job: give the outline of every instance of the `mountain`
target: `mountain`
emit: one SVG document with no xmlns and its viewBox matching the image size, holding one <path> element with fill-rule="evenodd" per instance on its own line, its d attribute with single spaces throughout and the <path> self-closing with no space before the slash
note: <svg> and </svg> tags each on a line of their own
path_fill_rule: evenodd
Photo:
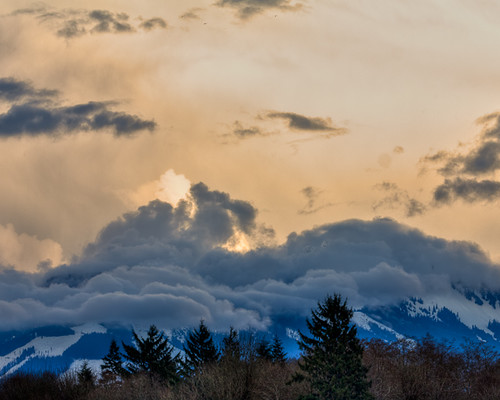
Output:
<svg viewBox="0 0 500 400">
<path fill-rule="evenodd" d="M 367 307 L 355 311 L 353 321 L 357 326 L 359 337 L 363 339 L 379 338 L 388 342 L 404 338 L 417 339 L 429 334 L 439 341 L 445 340 L 458 347 L 467 342 L 483 342 L 500 352 L 500 293 L 493 293 L 485 291 L 473 291 L 455 286 L 452 294 L 423 299 L 419 298 L 409 298 L 396 305 Z M 98 372 L 100 361 L 108 351 L 111 340 L 128 343 L 132 342 L 131 328 L 115 327 L 94 323 L 71 327 L 50 326 L 24 331 L 12 331 L 0 333 L 0 375 L 12 373 L 16 371 L 36 372 L 42 370 L 61 372 L 77 368 L 85 361 Z M 307 332 L 305 319 L 298 318 L 276 321 L 267 332 L 241 332 L 242 337 L 270 340 L 275 333 L 281 337 L 288 355 L 293 357 L 299 355 L 297 343 L 298 331 Z M 189 329 L 166 330 L 171 343 L 178 351 L 182 351 Z M 214 332 L 215 340 L 220 343 L 226 332 Z M 145 333 L 139 330 L 140 335 Z"/>
</svg>

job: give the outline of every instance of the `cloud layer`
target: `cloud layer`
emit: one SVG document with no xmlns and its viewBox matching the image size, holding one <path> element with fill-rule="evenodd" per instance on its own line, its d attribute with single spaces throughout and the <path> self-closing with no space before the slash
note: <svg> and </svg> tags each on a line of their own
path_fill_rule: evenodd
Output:
<svg viewBox="0 0 500 400">
<path fill-rule="evenodd" d="M 157 17 L 146 19 L 139 17 L 134 18 L 138 23 L 131 21 L 130 15 L 124 12 L 114 12 L 103 9 L 86 10 L 78 9 L 55 9 L 44 6 L 36 6 L 28 8 L 19 9 L 11 13 L 11 15 L 33 15 L 42 23 L 50 22 L 56 26 L 56 32 L 57 36 L 67 39 L 71 39 L 88 34 L 92 34 L 113 33 L 117 34 L 124 33 L 132 33 L 140 29 L 144 31 L 150 31 L 156 29 L 163 29 L 167 28 L 167 23 L 163 18 Z"/>
<path fill-rule="evenodd" d="M 270 232 L 258 223 L 256 209 L 248 202 L 233 199 L 227 193 L 211 190 L 200 182 L 190 188 L 189 200 L 181 200 L 176 207 L 157 200 L 111 223 L 102 230 L 95 242 L 88 245 L 81 257 L 70 264 L 35 274 L 29 274 L 13 269 L 5 268 L 0 271 L 0 313 L 3 317 L 2 329 L 18 328 L 46 324 L 76 324 L 90 321 L 127 324 L 155 324 L 171 328 L 196 324 L 202 317 L 214 328 L 228 327 L 266 329 L 272 321 L 306 317 L 316 301 L 328 293 L 339 292 L 354 306 L 393 304 L 408 296 L 422 296 L 450 291 L 452 287 L 465 285 L 469 288 L 499 290 L 500 271 L 476 245 L 466 242 L 454 242 L 428 236 L 419 231 L 384 218 L 371 221 L 351 220 L 320 226 L 298 234 L 293 232 L 281 246 L 258 246 L 244 254 L 225 249 L 225 244 L 235 238 L 245 237 L 250 241 Z"/>
<path fill-rule="evenodd" d="M 91 102 L 67 106 L 61 106 L 54 103 L 58 95 L 57 91 L 42 89 L 35 89 L 31 83 L 10 78 L 0 78 L 0 99 L 7 102 L 9 109 L 4 113 L 0 115 L 0 137 L 51 135 L 56 136 L 81 131 L 95 131 L 108 129 L 114 132 L 116 136 L 126 136 L 142 130 L 153 131 L 157 125 L 153 120 L 145 120 L 137 116 L 122 112 L 118 112 L 111 109 L 114 103 L 110 102 Z"/>
</svg>

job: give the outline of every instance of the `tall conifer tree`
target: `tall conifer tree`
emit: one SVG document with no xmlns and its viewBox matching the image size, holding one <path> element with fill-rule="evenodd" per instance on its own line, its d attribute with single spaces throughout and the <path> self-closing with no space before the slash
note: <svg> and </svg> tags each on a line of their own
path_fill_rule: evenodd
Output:
<svg viewBox="0 0 500 400">
<path fill-rule="evenodd" d="M 221 358 L 224 359 L 240 360 L 242 355 L 240 341 L 238 336 L 238 332 L 231 326 L 228 336 L 224 337 L 222 341 L 222 351 Z"/>
<path fill-rule="evenodd" d="M 286 361 L 286 353 L 284 349 L 282 341 L 280 339 L 277 334 L 275 334 L 272 342 L 270 348 L 271 354 L 271 358 L 273 363 L 284 364 Z"/>
<path fill-rule="evenodd" d="M 187 340 L 187 344 L 184 348 L 185 354 L 185 360 L 184 365 L 185 373 L 189 375 L 201 369 L 203 365 L 217 362 L 220 356 L 218 351 L 214 344 L 212 336 L 206 325 L 202 319 L 197 329 L 189 333 Z"/>
<path fill-rule="evenodd" d="M 108 353 L 103 359 L 103 364 L 101 365 L 101 369 L 103 378 L 108 379 L 113 379 L 119 376 L 122 377 L 127 373 L 123 367 L 123 362 L 119 347 L 115 339 L 112 339 Z"/>
<path fill-rule="evenodd" d="M 126 371 L 131 374 L 144 372 L 148 373 L 151 377 L 155 377 L 172 384 L 179 380 L 178 372 L 177 357 L 172 355 L 173 351 L 173 347 L 168 342 L 168 338 L 157 329 L 155 325 L 151 325 L 145 338 L 139 337 L 134 330 L 132 332 L 136 347 L 121 343 L 125 351 L 124 357 L 128 360 L 126 367 Z"/>
<path fill-rule="evenodd" d="M 356 336 L 357 332 L 356 327 L 352 322 L 353 312 L 342 299 L 340 295 L 329 296 L 312 311 L 311 319 L 306 321 L 311 336 L 300 333 L 299 347 L 302 351 L 302 360 L 299 364 L 303 377 L 310 383 L 312 391 L 312 398 L 323 400 L 369 400 L 374 399 L 368 391 L 370 385 L 366 377 L 367 368 L 362 365 L 363 348 L 359 340 Z"/>
</svg>

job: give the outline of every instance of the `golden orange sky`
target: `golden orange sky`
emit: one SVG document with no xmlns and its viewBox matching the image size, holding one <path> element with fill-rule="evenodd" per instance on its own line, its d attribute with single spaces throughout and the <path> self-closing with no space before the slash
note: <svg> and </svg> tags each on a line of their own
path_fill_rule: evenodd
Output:
<svg viewBox="0 0 500 400">
<path fill-rule="evenodd" d="M 500 111 L 500 56 L 496 45 L 500 32 L 500 6 L 494 2 L 473 0 L 400 2 L 381 0 L 338 1 L 334 0 L 217 2 L 212 0 L 128 1 L 50 1 L 39 3 L 6 0 L 0 6 L 0 78 L 25 83 L 34 90 L 56 90 L 54 97 L 31 94 L 32 98 L 0 98 L 0 120 L 17 106 L 42 99 L 49 110 L 62 110 L 75 105 L 101 101 L 110 110 L 156 123 L 154 129 L 140 129 L 127 136 L 115 134 L 109 129 L 71 129 L 67 126 L 35 133 L 7 130 L 8 121 L 0 121 L 0 263 L 34 271 L 40 261 L 51 260 L 53 265 L 72 259 L 112 220 L 156 198 L 167 200 L 188 183 L 204 182 L 209 188 L 229 193 L 232 198 L 246 200 L 259 210 L 258 220 L 276 231 L 276 243 L 282 242 L 289 233 L 351 218 L 389 217 L 434 236 L 476 242 L 495 260 L 500 261 L 500 213 L 496 163 L 482 171 L 466 169 L 471 156 L 478 162 L 497 157 L 497 153 L 479 154 L 478 148 L 495 140 L 483 133 L 493 126 L 497 117 L 478 124 L 477 118 Z M 455 185 L 449 201 L 436 201 L 435 191 L 446 179 Z M 459 166 L 447 176 L 438 170 L 451 160 Z M 423 160 L 441 151 L 440 163 Z M 96 28 L 107 16 L 109 25 Z M 91 17 L 92 10 L 108 12 Z M 115 22 L 131 29 L 116 28 Z"/>
</svg>

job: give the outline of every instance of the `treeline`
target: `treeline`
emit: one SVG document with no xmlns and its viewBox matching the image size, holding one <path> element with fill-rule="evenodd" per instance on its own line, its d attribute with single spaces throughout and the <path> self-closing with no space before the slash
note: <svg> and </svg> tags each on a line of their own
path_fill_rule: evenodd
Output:
<svg viewBox="0 0 500 400">
<path fill-rule="evenodd" d="M 363 358 L 363 363 L 369 368 L 368 377 L 371 382 L 371 392 L 377 400 L 418 400 L 423 399 L 458 400 L 500 400 L 500 355 L 491 349 L 488 345 L 476 342 L 469 342 L 457 348 L 450 343 L 437 342 L 428 336 L 420 340 L 416 341 L 406 339 L 391 343 L 386 343 L 380 340 L 373 340 L 365 343 Z"/>
<path fill-rule="evenodd" d="M 417 341 L 405 340 L 389 343 L 378 340 L 362 342 L 356 336 L 356 327 L 351 323 L 352 313 L 340 296 L 336 295 L 320 302 L 307 321 L 309 334 L 300 334 L 299 344 L 302 354 L 298 360 L 288 358 L 279 337 L 275 336 L 270 340 L 249 334 L 240 334 L 232 328 L 217 347 L 211 333 L 203 321 L 188 334 L 182 354 L 176 353 L 167 336 L 152 325 L 143 338 L 133 331 L 134 345 L 112 341 L 108 353 L 104 358 L 99 377 L 85 363 L 78 371 L 57 376 L 51 373 L 10 375 L 0 379 L 0 400 L 36 400 L 40 399 L 63 400 L 352 400 L 449 400 L 476 399 L 487 400 L 500 399 L 500 359 L 498 354 L 485 345 L 473 343 L 457 348 L 449 344 L 438 342 L 429 337 Z"/>
</svg>

